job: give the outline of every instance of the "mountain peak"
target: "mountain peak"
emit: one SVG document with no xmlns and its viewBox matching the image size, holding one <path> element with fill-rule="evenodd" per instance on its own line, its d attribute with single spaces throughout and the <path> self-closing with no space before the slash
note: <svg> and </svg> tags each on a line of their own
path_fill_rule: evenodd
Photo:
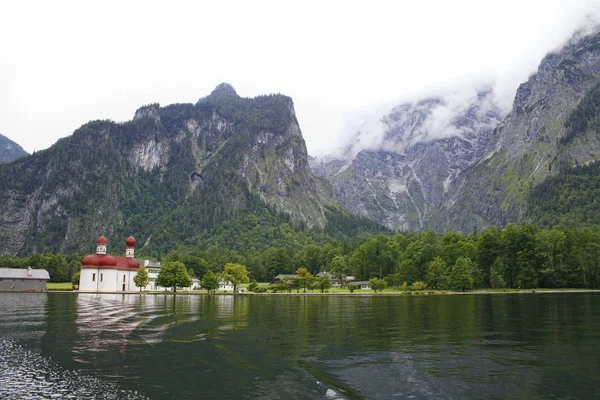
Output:
<svg viewBox="0 0 600 400">
<path fill-rule="evenodd" d="M 216 87 L 211 93 L 211 95 L 221 94 L 238 96 L 237 93 L 231 84 L 223 82 L 216 86 Z"/>
</svg>

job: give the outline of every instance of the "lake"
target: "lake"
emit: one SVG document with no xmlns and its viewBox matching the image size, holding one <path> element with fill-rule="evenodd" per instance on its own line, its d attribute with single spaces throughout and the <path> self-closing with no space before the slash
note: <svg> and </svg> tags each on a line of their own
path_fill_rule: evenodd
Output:
<svg viewBox="0 0 600 400">
<path fill-rule="evenodd" d="M 597 399 L 600 385 L 600 293 L 387 296 L 185 295 L 128 295 L 0 293 L 0 398 L 203 399 L 508 399 Z"/>
</svg>

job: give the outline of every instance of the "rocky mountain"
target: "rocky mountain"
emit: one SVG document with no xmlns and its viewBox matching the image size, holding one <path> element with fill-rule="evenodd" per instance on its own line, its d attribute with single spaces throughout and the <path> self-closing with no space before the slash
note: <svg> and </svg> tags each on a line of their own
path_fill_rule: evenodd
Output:
<svg viewBox="0 0 600 400">
<path fill-rule="evenodd" d="M 337 199 L 355 214 L 368 217 L 397 230 L 419 230 L 433 228 L 439 232 L 454 231 L 469 233 L 490 225 L 504 226 L 509 223 L 531 222 L 548 227 L 560 223 L 586 225 L 600 222 L 594 215 L 600 208 L 596 206 L 594 193 L 600 193 L 600 184 L 595 177 L 598 168 L 592 167 L 600 155 L 600 33 L 574 38 L 559 51 L 548 55 L 542 60 L 537 72 L 518 88 L 512 109 L 507 116 L 502 116 L 490 92 L 483 92 L 460 107 L 449 98 L 432 98 L 396 107 L 381 120 L 383 134 L 366 131 L 357 133 L 343 150 L 335 155 L 310 160 L 313 171 L 331 182 Z"/>
<path fill-rule="evenodd" d="M 90 251 L 98 234 L 104 234 L 118 243 L 131 232 L 135 234 L 140 248 L 152 253 L 165 252 L 203 232 L 214 230 L 223 222 L 238 215 L 256 214 L 255 225 L 264 214 L 307 227 L 325 227 L 328 203 L 334 203 L 332 191 L 328 184 L 310 172 L 305 145 L 291 99 L 281 94 L 242 99 L 229 84 L 221 84 L 208 96 L 193 104 L 175 104 L 164 107 L 154 104 L 141 107 L 129 122 L 97 121 L 89 122 L 48 149 L 0 166 L 0 255 L 28 254 L 45 251 L 76 252 Z"/>
<path fill-rule="evenodd" d="M 7 162 L 11 161 L 20 157 L 27 155 L 28 153 L 23 150 L 22 147 L 2 134 L 0 134 L 0 163 Z"/>
<path fill-rule="evenodd" d="M 340 155 L 311 160 L 311 167 L 316 174 L 329 180 L 334 188 L 336 197 L 343 205 L 356 214 L 368 217 L 395 230 L 422 230 L 436 216 L 443 205 L 450 186 L 465 169 L 479 160 L 488 150 L 494 139 L 493 133 L 502 116 L 494 101 L 492 92 L 487 91 L 475 94 L 466 100 L 457 101 L 451 98 L 428 98 L 418 102 L 399 105 L 381 120 L 383 135 L 373 140 L 373 132 L 365 131 L 356 134 Z"/>
<path fill-rule="evenodd" d="M 600 153 L 600 126 L 597 122 L 600 118 L 600 96 L 595 94 L 600 83 L 600 33 L 572 40 L 560 51 L 546 56 L 542 61 L 537 72 L 518 88 L 512 110 L 498 127 L 495 133 L 497 140 L 491 151 L 454 181 L 446 195 L 445 208 L 437 219 L 432 221 L 438 230 L 455 230 L 469 232 L 490 224 L 503 226 L 510 222 L 539 222 L 542 216 L 531 203 L 533 192 L 545 181 L 566 172 L 571 168 L 596 162 Z M 556 208 L 565 201 L 556 197 L 553 205 L 545 204 L 548 209 Z M 563 213 L 571 212 L 563 207 Z"/>
</svg>

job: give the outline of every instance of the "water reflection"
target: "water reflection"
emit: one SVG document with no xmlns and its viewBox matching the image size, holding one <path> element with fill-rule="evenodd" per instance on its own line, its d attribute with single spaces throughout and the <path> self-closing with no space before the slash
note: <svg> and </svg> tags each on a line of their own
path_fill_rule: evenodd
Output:
<svg viewBox="0 0 600 400">
<path fill-rule="evenodd" d="M 115 398 L 132 395 L 160 399 L 183 398 L 292 398 L 296 399 L 335 398 L 442 398 L 593 398 L 600 379 L 600 294 L 534 295 L 360 297 L 340 296 L 235 296 L 48 294 L 0 294 L 0 376 L 0 387 L 21 386 L 16 377 L 34 387 L 67 389 L 57 383 L 61 379 L 79 382 L 75 375 L 94 383 L 85 390 L 116 393 Z M 29 380 L 41 376 L 40 384 Z"/>
</svg>

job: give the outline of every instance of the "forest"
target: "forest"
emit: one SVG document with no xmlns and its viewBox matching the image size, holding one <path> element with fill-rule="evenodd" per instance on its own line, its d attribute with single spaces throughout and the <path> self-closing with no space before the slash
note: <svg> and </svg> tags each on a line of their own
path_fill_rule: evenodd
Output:
<svg viewBox="0 0 600 400">
<path fill-rule="evenodd" d="M 183 245 L 160 258 L 161 262 L 178 261 L 184 264 L 189 274 L 200 278 L 208 271 L 220 274 L 227 263 L 237 263 L 246 266 L 251 280 L 267 282 L 282 273 L 294 273 L 300 268 L 306 268 L 313 276 L 322 271 L 355 276 L 355 280 L 368 280 L 372 278 L 384 278 L 392 288 L 422 282 L 430 289 L 452 289 L 452 279 L 460 277 L 468 283 L 467 288 L 600 288 L 600 227 L 589 228 L 539 229 L 532 225 L 510 225 L 503 229 L 491 226 L 479 233 L 464 235 L 454 232 L 439 235 L 431 231 L 418 233 L 372 234 L 368 237 L 338 240 L 321 236 L 311 237 L 306 233 L 280 227 L 280 231 L 257 237 L 268 242 L 272 240 L 272 245 L 244 248 L 225 245 L 228 241 L 215 235 L 212 240 L 192 245 Z M 47 269 L 55 282 L 68 281 L 79 268 L 80 255 L 66 255 L 46 253 L 27 257 L 0 257 L 0 267 L 24 268 L 28 266 Z"/>
</svg>

